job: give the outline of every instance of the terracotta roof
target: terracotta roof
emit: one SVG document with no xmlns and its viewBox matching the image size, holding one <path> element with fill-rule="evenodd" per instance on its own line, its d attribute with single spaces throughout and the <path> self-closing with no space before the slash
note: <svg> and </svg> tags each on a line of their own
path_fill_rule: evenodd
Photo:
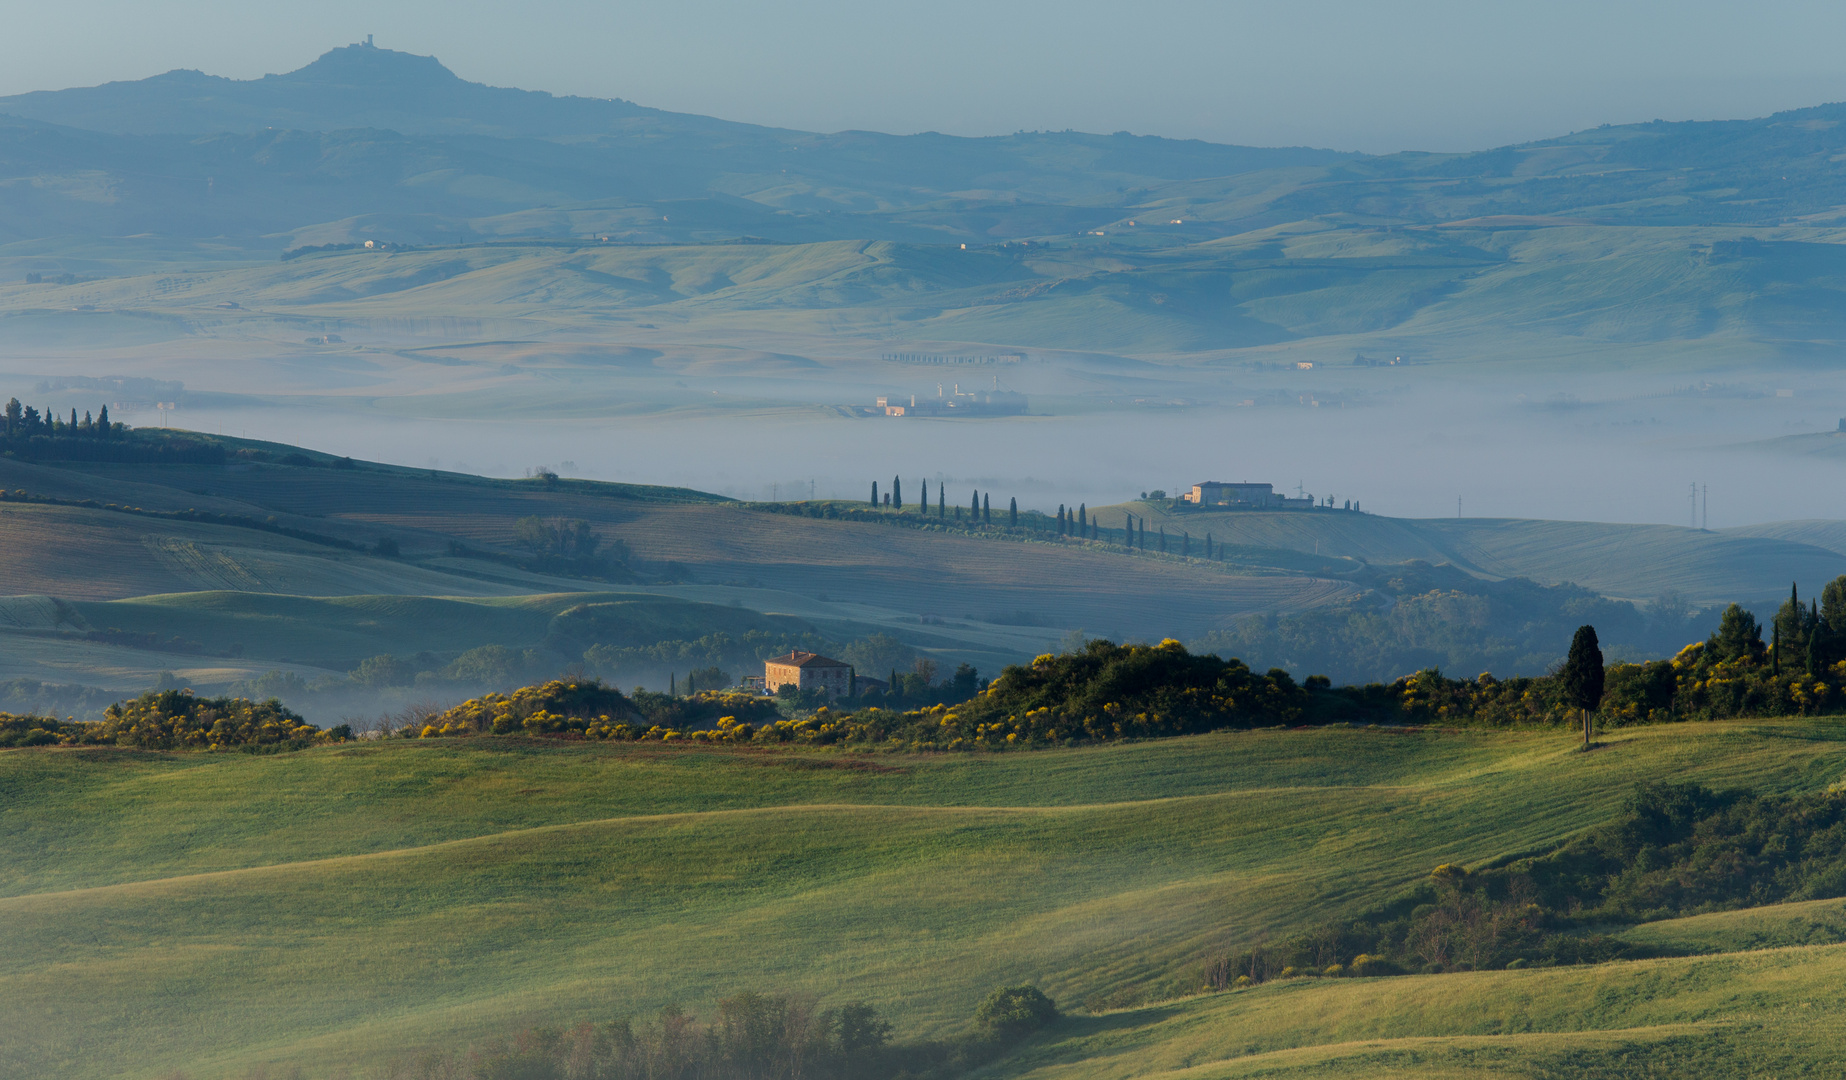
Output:
<svg viewBox="0 0 1846 1080">
<path fill-rule="evenodd" d="M 847 668 L 851 665 L 812 652 L 796 651 L 783 656 L 767 660 L 766 664 L 807 668 Z"/>
</svg>

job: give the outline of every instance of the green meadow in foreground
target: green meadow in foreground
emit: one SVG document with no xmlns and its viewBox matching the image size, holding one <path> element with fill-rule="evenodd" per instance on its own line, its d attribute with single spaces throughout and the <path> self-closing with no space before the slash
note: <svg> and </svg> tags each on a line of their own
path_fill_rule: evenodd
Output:
<svg viewBox="0 0 1846 1080">
<path fill-rule="evenodd" d="M 1567 734 L 1540 732 L 1395 733 L 1362 728 L 1226 733 L 1104 747 L 1005 754 L 901 756 L 472 739 L 348 744 L 264 756 L 38 748 L 0 754 L 0 1076 L 238 1077 L 259 1067 L 364 1076 L 394 1056 L 541 1023 L 604 1020 L 677 1002 L 704 1014 L 718 995 L 751 989 L 871 1002 L 896 1023 L 899 1040 L 965 1034 L 976 1003 L 996 986 L 1033 981 L 1075 1014 L 988 1068 L 995 1075 L 1132 1077 L 1180 1070 L 1207 1075 L 1684 1076 L 1827 1073 L 1843 1040 L 1830 1003 L 1846 967 L 1837 900 L 1645 924 L 1623 933 L 1691 956 L 1578 967 L 1363 979 L 1290 979 L 1193 998 L 1207 958 L 1377 904 L 1446 862 L 1473 864 L 1546 848 L 1613 815 L 1640 779 L 1785 792 L 1820 790 L 1846 774 L 1846 723 L 1824 720 L 1669 725 L 1620 731 L 1585 755 Z"/>
</svg>

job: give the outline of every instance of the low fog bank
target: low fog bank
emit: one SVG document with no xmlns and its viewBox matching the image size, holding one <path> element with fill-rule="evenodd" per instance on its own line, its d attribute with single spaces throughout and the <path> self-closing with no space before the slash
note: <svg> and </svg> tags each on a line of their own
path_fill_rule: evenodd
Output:
<svg viewBox="0 0 1846 1080">
<path fill-rule="evenodd" d="M 1363 406 L 1320 405 L 1123 405 L 1069 401 L 1033 406 L 1057 414 L 985 419 L 846 418 L 814 410 L 672 413 L 601 419 L 450 420 L 359 413 L 327 405 L 189 409 L 175 414 L 175 425 L 296 443 L 315 449 L 410 466 L 518 477 L 541 465 L 591 479 L 691 487 L 749 500 L 868 497 L 872 481 L 948 482 L 950 501 L 966 501 L 974 489 L 1049 512 L 1061 504 L 1108 505 L 1158 489 L 1176 493 L 1203 479 L 1270 482 L 1279 490 L 1358 500 L 1367 512 L 1404 517 L 1505 517 L 1726 527 L 1789 519 L 1846 517 L 1833 494 L 1840 466 L 1833 458 L 1744 446 L 1798 434 L 1824 441 L 1846 411 L 1846 396 L 1805 388 L 1796 396 L 1776 397 L 1774 379 L 1758 375 L 1732 384 L 1711 381 L 1674 389 L 1668 377 L 1578 379 L 1559 391 L 1538 380 L 1470 380 L 1453 389 L 1429 379 Z M 121 417 L 133 424 L 158 424 L 159 414 L 144 410 Z M 1696 515 L 1687 495 L 1695 482 L 1702 489 Z"/>
</svg>

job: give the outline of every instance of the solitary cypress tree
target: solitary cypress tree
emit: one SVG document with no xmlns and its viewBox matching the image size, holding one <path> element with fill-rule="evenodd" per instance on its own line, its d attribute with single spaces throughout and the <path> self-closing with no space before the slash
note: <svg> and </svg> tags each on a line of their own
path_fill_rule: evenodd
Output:
<svg viewBox="0 0 1846 1080">
<path fill-rule="evenodd" d="M 982 524 L 991 524 L 990 500 L 989 496 L 982 496 Z"/>
<path fill-rule="evenodd" d="M 939 520 L 945 520 L 947 515 L 946 506 L 946 483 L 939 483 L 938 490 L 938 512 Z"/>
<path fill-rule="evenodd" d="M 1018 523 L 1018 514 L 1016 497 L 1009 499 L 1009 527 L 1017 527 Z"/>
<path fill-rule="evenodd" d="M 970 518 L 971 522 L 978 524 L 980 520 L 980 497 L 977 490 L 971 495 Z"/>
<path fill-rule="evenodd" d="M 1059 504 L 1056 519 L 1058 535 L 1062 536 L 1066 534 L 1065 508 L 1063 504 Z"/>
<path fill-rule="evenodd" d="M 1077 531 L 1079 538 L 1087 538 L 1088 532 L 1087 505 L 1088 504 L 1084 503 L 1079 506 L 1077 518 Z"/>
<path fill-rule="evenodd" d="M 1592 626 L 1584 625 L 1575 632 L 1565 663 L 1558 675 L 1567 702 L 1581 711 L 1582 717 L 1585 749 L 1589 749 L 1591 736 L 1591 713 L 1599 706 L 1604 690 L 1604 664 L 1596 633 Z"/>
<path fill-rule="evenodd" d="M 880 499 L 877 482 L 873 480 L 871 494 L 871 505 L 876 509 L 880 504 Z"/>
<path fill-rule="evenodd" d="M 919 504 L 920 509 L 922 513 L 927 514 L 928 502 L 928 495 L 927 478 L 922 481 L 921 488 L 921 494 Z"/>
<path fill-rule="evenodd" d="M 903 504 L 901 494 L 901 477 L 894 477 L 893 485 L 891 494 L 892 500 L 892 508 L 900 512 Z"/>
</svg>

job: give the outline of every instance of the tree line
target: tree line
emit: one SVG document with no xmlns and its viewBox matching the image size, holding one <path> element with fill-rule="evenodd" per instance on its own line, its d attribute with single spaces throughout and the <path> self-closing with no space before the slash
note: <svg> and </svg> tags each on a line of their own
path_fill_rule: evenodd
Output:
<svg viewBox="0 0 1846 1080">
<path fill-rule="evenodd" d="M 1477 871 L 1453 864 L 1441 865 L 1415 887 L 1383 901 L 1353 920 L 1318 926 L 1272 944 L 1256 943 L 1207 961 L 1203 981 L 1209 989 L 1223 989 L 1294 976 L 1380 975 L 1497 969 L 1604 961 L 1649 954 L 1605 933 L 1603 929 L 1695 914 L 1846 895 L 1846 793 L 1830 791 L 1783 796 L 1709 789 L 1695 784 L 1644 783 L 1637 786 L 1615 816 L 1548 851 Z"/>
<path fill-rule="evenodd" d="M 12 397 L 0 411 L 0 453 L 28 460 L 65 460 L 137 463 L 220 464 L 228 457 L 223 444 L 193 433 L 138 429 L 110 419 L 106 404 L 94 414 L 85 411 L 80 418 L 74 407 L 67 417 L 52 409 L 39 410 Z"/>
<path fill-rule="evenodd" d="M 95 416 L 86 410 L 80 421 L 76 409 L 72 408 L 67 422 L 60 413 L 47 408 L 42 414 L 36 407 L 23 405 L 16 397 L 8 400 L 0 414 L 3 425 L 0 432 L 7 440 L 37 436 L 64 438 L 85 438 L 104 439 L 119 438 L 127 432 L 126 425 L 110 422 L 107 405 L 103 405 Z"/>
<path fill-rule="evenodd" d="M 894 1025 L 875 1006 L 862 1000 L 830 1007 L 809 993 L 740 991 L 720 998 L 706 1018 L 673 1003 L 642 1020 L 627 1015 L 604 1021 L 529 1026 L 481 1038 L 462 1046 L 429 1045 L 366 1064 L 386 1080 L 889 1080 L 944 1080 L 981 1068 L 1022 1039 L 1060 1020 L 1057 1004 L 1032 984 L 995 988 L 975 1008 L 971 1035 L 949 1040 L 893 1041 Z M 276 1075 L 302 1077 L 300 1066 L 278 1068 Z"/>
</svg>

